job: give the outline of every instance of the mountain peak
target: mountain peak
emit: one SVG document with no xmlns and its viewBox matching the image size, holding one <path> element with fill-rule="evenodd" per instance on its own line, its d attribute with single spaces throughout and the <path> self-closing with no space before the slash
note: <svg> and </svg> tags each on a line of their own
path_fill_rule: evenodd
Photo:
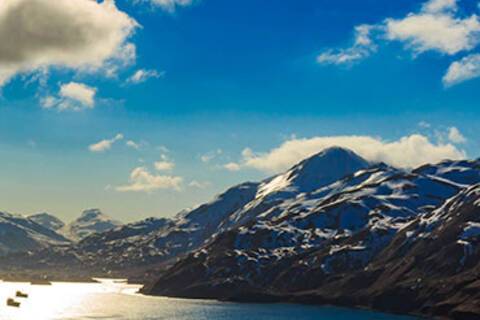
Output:
<svg viewBox="0 0 480 320">
<path fill-rule="evenodd" d="M 351 164 L 354 163 L 361 163 L 368 166 L 369 165 L 368 161 L 367 161 L 351 150 L 342 147 L 334 146 L 325 149 L 305 159 L 293 167 L 292 169 L 302 166 L 304 167 L 313 165 L 324 164 L 328 162 L 335 163 Z"/>
<path fill-rule="evenodd" d="M 109 230 L 121 225 L 119 221 L 114 220 L 107 215 L 103 213 L 100 209 L 94 208 L 90 209 L 87 209 L 82 212 L 79 218 L 72 222 L 68 225 L 63 228 L 65 235 L 71 239 L 75 240 L 79 240 L 84 238 L 92 234 L 97 232 L 101 232 Z"/>
<path fill-rule="evenodd" d="M 32 220 L 38 224 L 48 229 L 56 231 L 60 229 L 65 226 L 64 222 L 59 219 L 53 215 L 46 212 L 42 212 L 40 213 L 34 214 L 28 217 L 31 221 Z"/>
<path fill-rule="evenodd" d="M 286 172 L 270 179 L 263 183 L 259 190 L 257 197 L 280 191 L 286 191 L 293 189 L 298 192 L 309 192 L 334 182 L 359 170 L 369 167 L 370 163 L 349 149 L 338 147 L 330 147 L 319 152 L 303 160 Z"/>
<path fill-rule="evenodd" d="M 80 221 L 87 221 L 99 218 L 100 217 L 106 216 L 100 209 L 96 208 L 91 208 L 93 209 L 87 209 L 83 211 L 78 219 Z"/>
<path fill-rule="evenodd" d="M 345 149 L 340 147 L 330 147 L 300 162 L 289 171 L 289 179 L 295 182 L 300 188 L 301 192 L 309 191 L 327 185 L 336 181 L 359 170 L 369 167 L 370 163 L 349 149 Z"/>
</svg>

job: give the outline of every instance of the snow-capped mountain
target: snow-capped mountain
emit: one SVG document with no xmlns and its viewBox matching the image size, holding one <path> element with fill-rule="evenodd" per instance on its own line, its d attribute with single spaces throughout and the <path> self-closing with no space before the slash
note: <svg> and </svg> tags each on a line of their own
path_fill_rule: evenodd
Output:
<svg viewBox="0 0 480 320">
<path fill-rule="evenodd" d="M 286 172 L 259 183 L 246 183 L 236 186 L 217 196 L 214 200 L 191 210 L 185 210 L 172 219 L 152 219 L 132 224 L 107 232 L 94 235 L 79 243 L 78 248 L 82 253 L 91 256 L 101 252 L 102 259 L 111 267 L 121 267 L 153 264 L 165 262 L 196 249 L 202 245 L 213 236 L 231 228 L 235 225 L 244 221 L 251 215 L 255 215 L 260 208 L 273 207 L 280 202 L 295 198 L 300 194 L 308 191 L 317 189 L 341 178 L 350 175 L 360 169 L 368 167 L 369 163 L 351 151 L 339 148 L 330 148 L 303 161 Z"/>
<path fill-rule="evenodd" d="M 436 165 L 427 165 L 412 171 L 406 171 L 379 164 L 363 169 L 330 184 L 291 196 L 265 201 L 259 206 L 257 198 L 233 215 L 235 224 L 219 233 L 206 244 L 182 259 L 169 269 L 159 274 L 158 281 L 145 289 L 147 293 L 189 297 L 250 299 L 277 299 L 279 294 L 282 298 L 318 291 L 311 297 L 298 298 L 298 301 L 325 303 L 341 303 L 356 298 L 349 295 L 353 289 L 360 291 L 376 276 L 367 271 L 377 264 L 383 268 L 386 278 L 391 273 L 384 260 L 393 255 L 399 264 L 418 259 L 414 250 L 410 258 L 406 253 L 404 244 L 419 241 L 425 245 L 437 241 L 439 235 L 433 233 L 434 228 L 447 237 L 458 254 L 449 256 L 456 266 L 443 265 L 437 248 L 445 244 L 431 245 L 431 254 L 439 254 L 436 266 L 453 274 L 472 259 L 477 263 L 475 245 L 478 238 L 480 227 L 476 219 L 452 222 L 452 218 L 459 211 L 452 212 L 446 207 L 457 209 L 466 203 L 464 193 L 480 198 L 477 187 L 472 187 L 475 191 L 462 191 L 469 186 L 480 181 L 480 161 L 445 161 Z M 389 305 L 385 300 L 384 310 L 397 311 L 392 298 Z M 447 230 L 446 222 L 456 226 L 454 236 Z M 414 299 L 410 299 L 412 303 L 410 312 L 421 312 L 415 306 Z M 389 294 L 388 288 L 383 286 L 381 295 Z M 469 201 L 479 206 L 480 199 Z M 480 213 L 469 205 L 471 212 Z M 462 198 L 461 205 L 454 199 Z M 369 304 L 370 298 L 363 297 Z M 351 277 L 351 284 L 345 281 Z M 400 295 L 397 301 L 403 301 Z"/>
<path fill-rule="evenodd" d="M 170 264 L 183 255 L 199 248 L 214 236 L 232 228 L 237 225 L 259 216 L 265 211 L 274 208 L 281 203 L 286 203 L 311 190 L 315 190 L 369 166 L 369 163 L 350 151 L 338 148 L 331 148 L 309 158 L 284 173 L 259 183 L 244 183 L 231 188 L 218 196 L 210 202 L 189 210 L 184 210 L 172 219 L 150 219 L 117 227 L 117 224 L 97 210 L 86 210 L 80 218 L 60 230 L 67 237 L 79 242 L 68 248 L 68 253 L 62 248 L 39 254 L 43 259 L 51 259 L 48 265 L 63 261 L 66 254 L 76 258 L 71 260 L 87 269 L 127 270 L 133 268 L 147 269 L 158 264 Z M 39 257 L 32 255 L 24 258 L 34 263 Z M 282 184 L 276 183 L 282 179 Z"/>
<path fill-rule="evenodd" d="M 77 250 L 83 255 L 101 258 L 103 263 L 111 268 L 118 268 L 146 266 L 167 261 L 199 247 L 218 230 L 220 224 L 235 211 L 241 208 L 255 197 L 258 185 L 254 183 L 246 183 L 231 188 L 208 203 L 193 209 L 182 212 L 173 219 L 149 219 L 136 223 L 128 224 L 110 231 L 92 235 L 86 238 L 77 245 Z"/>
<path fill-rule="evenodd" d="M 333 147 L 304 160 L 286 172 L 257 183 L 245 183 L 231 188 L 210 202 L 193 209 L 183 211 L 171 219 L 149 219 L 90 234 L 70 246 L 47 249 L 0 261 L 14 269 L 20 259 L 29 271 L 38 268 L 38 261 L 42 261 L 43 273 L 63 269 L 78 274 L 102 273 L 139 279 L 157 279 L 144 288 L 145 293 L 175 296 L 244 300 L 287 301 L 358 305 L 391 311 L 420 313 L 431 315 L 437 313 L 462 314 L 468 296 L 474 299 L 467 303 L 476 303 L 477 296 L 468 290 L 477 288 L 476 282 L 469 282 L 478 273 L 480 222 L 480 164 L 480 160 L 450 161 L 425 165 L 414 170 L 401 170 L 382 163 L 371 164 L 352 152 Z M 106 219 L 97 210 L 87 211 L 73 224 L 86 227 Z M 456 284 L 462 294 L 449 300 L 443 293 L 454 295 L 454 291 L 445 288 L 449 282 Z"/>
<path fill-rule="evenodd" d="M 56 217 L 48 213 L 38 213 L 36 214 L 30 215 L 28 218 L 48 229 L 56 231 L 64 227 L 65 223 Z"/>
<path fill-rule="evenodd" d="M 105 232 L 121 225 L 119 221 L 114 220 L 107 215 L 103 213 L 98 209 L 88 209 L 83 211 L 80 217 L 70 223 L 61 229 L 61 232 L 68 238 L 73 240 L 78 241 L 82 239 L 95 233 Z"/>
<path fill-rule="evenodd" d="M 365 160 L 349 150 L 337 147 L 332 147 L 302 161 L 287 171 L 264 181 L 260 186 L 256 198 L 264 198 L 272 194 L 285 193 L 291 193 L 295 194 L 313 191 L 330 184 L 361 169 L 367 168 L 371 165 Z"/>
<path fill-rule="evenodd" d="M 253 219 L 264 216 L 269 216 L 275 212 L 280 204 L 289 202 L 304 194 L 317 190 L 354 173 L 361 169 L 369 167 L 369 163 L 351 151 L 336 147 L 332 147 L 325 150 L 302 161 L 285 172 L 265 180 L 259 185 L 257 193 L 254 199 L 233 214 L 229 216 L 227 220 L 223 222 L 218 232 L 223 232 L 235 226 L 242 225 Z"/>
<path fill-rule="evenodd" d="M 68 243 L 68 240 L 54 231 L 39 224 L 33 220 L 22 216 L 3 212 L 0 212 L 0 254 L 1 256 L 13 253 L 37 250 L 54 245 L 59 245 Z"/>
</svg>

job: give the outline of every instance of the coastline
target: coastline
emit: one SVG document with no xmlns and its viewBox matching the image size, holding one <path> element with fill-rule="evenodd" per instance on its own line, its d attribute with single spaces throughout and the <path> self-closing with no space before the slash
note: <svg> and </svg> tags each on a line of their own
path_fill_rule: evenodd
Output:
<svg viewBox="0 0 480 320">
<path fill-rule="evenodd" d="M 187 296 L 165 295 L 160 295 L 150 294 L 142 292 L 143 288 L 139 290 L 139 294 L 154 297 L 162 297 L 176 299 L 214 301 L 245 304 L 265 304 L 269 305 L 282 304 L 287 304 L 311 306 L 326 307 L 331 307 L 354 310 L 359 310 L 397 316 L 406 317 L 414 319 L 435 319 L 442 320 L 451 319 L 447 316 L 435 316 L 433 317 L 425 314 L 417 313 L 405 313 L 395 312 L 379 308 L 374 308 L 367 305 L 356 305 L 358 304 L 351 305 L 342 303 L 324 302 L 325 303 L 319 302 L 309 301 L 305 299 L 297 299 L 300 297 L 288 296 L 278 296 L 262 294 L 251 295 L 252 298 L 247 298 L 247 295 L 227 298 L 218 298 L 206 296 Z"/>
<path fill-rule="evenodd" d="M 319 295 L 311 294 L 301 294 L 277 295 L 269 293 L 257 292 L 246 292 L 239 294 L 228 296 L 215 295 L 212 291 L 210 294 L 190 292 L 189 294 L 157 294 L 151 293 L 148 284 L 135 282 L 130 279 L 126 279 L 128 284 L 138 284 L 143 286 L 138 290 L 138 294 L 154 297 L 162 297 L 178 299 L 214 301 L 225 302 L 248 304 L 290 304 L 333 307 L 362 310 L 373 312 L 377 312 L 399 316 L 411 317 L 421 319 L 437 319 L 439 320 L 452 319 L 448 314 L 443 315 L 439 314 L 434 315 L 418 312 L 403 312 L 380 307 L 373 301 L 362 303 L 357 299 L 347 297 L 343 297 L 334 299 L 327 299 Z M 93 279 L 97 276 L 87 277 L 71 277 L 55 277 L 48 280 L 54 282 L 89 283 L 99 283 Z M 28 283 L 40 279 L 35 277 L 16 277 L 14 278 L 1 278 L 3 282 L 20 283 Z M 458 316 L 453 319 L 476 319 L 471 317 L 464 317 Z M 118 279 L 115 277 L 101 277 L 99 278 Z"/>
</svg>

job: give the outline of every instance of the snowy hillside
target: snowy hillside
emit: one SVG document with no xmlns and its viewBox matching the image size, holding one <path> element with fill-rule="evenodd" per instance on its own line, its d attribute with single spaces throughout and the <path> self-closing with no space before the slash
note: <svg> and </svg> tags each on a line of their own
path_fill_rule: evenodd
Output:
<svg viewBox="0 0 480 320">
<path fill-rule="evenodd" d="M 22 216 L 3 212 L 0 212 L 0 255 L 4 255 L 12 253 L 37 250 L 54 245 L 66 244 L 69 241 L 54 231 L 43 226 L 37 223 L 33 220 Z"/>
<path fill-rule="evenodd" d="M 393 255 L 401 263 L 405 246 L 398 247 L 400 236 L 405 238 L 399 243 L 410 244 L 419 241 L 425 244 L 435 242 L 440 237 L 434 230 L 443 234 L 448 223 L 456 227 L 455 236 L 450 242 L 458 254 L 449 256 L 456 264 L 444 268 L 454 273 L 467 264 L 476 251 L 480 225 L 477 218 L 466 221 L 455 219 L 459 208 L 467 203 L 480 204 L 478 186 L 463 191 L 471 185 L 480 182 L 480 161 L 445 161 L 435 165 L 427 165 L 412 171 L 406 171 L 379 164 L 363 169 L 330 184 L 295 194 L 289 184 L 279 183 L 282 188 L 272 188 L 275 192 L 261 193 L 250 203 L 230 217 L 230 224 L 206 245 L 182 259 L 169 270 L 160 273 L 158 281 L 147 288 L 146 292 L 156 294 L 191 297 L 230 298 L 263 295 L 271 295 L 272 291 L 290 295 L 295 292 L 316 290 L 327 284 L 341 295 L 345 283 L 338 280 L 345 274 L 363 273 L 381 260 L 381 266 L 385 268 L 385 258 Z M 438 262 L 439 269 L 444 267 L 440 258 Z M 273 193 L 282 195 L 269 199 Z M 473 212 L 479 209 L 469 209 Z"/>
<path fill-rule="evenodd" d="M 102 212 L 98 209 L 89 209 L 83 211 L 80 217 L 70 223 L 61 229 L 60 232 L 70 239 L 77 241 L 82 239 L 95 233 L 105 232 L 121 225 L 121 223 L 111 218 Z"/>
<path fill-rule="evenodd" d="M 48 229 L 56 231 L 64 227 L 65 226 L 64 222 L 59 219 L 56 217 L 48 213 L 38 213 L 32 215 L 28 217 L 29 219 L 34 221 L 39 224 Z"/>
<path fill-rule="evenodd" d="M 285 173 L 265 180 L 261 183 L 246 183 L 233 187 L 210 202 L 193 209 L 184 211 L 171 220 L 148 220 L 141 222 L 127 225 L 121 228 L 87 238 L 79 244 L 79 250 L 92 256 L 101 251 L 102 259 L 110 266 L 121 267 L 159 263 L 172 259 L 196 249 L 201 246 L 213 236 L 222 232 L 256 214 L 260 208 L 272 207 L 281 202 L 293 199 L 304 192 L 315 190 L 341 178 L 352 174 L 358 170 L 369 166 L 368 162 L 364 160 L 352 152 L 341 148 L 330 148 L 301 162 Z"/>
<path fill-rule="evenodd" d="M 325 149 L 325 150 L 309 158 L 302 161 L 286 172 L 271 178 L 261 184 L 257 194 L 257 198 L 263 198 L 276 193 L 296 193 L 309 192 L 330 184 L 348 175 L 370 166 L 368 162 L 351 151 L 336 147 Z"/>
<path fill-rule="evenodd" d="M 176 296 L 243 300 L 247 297 L 312 302 L 351 305 L 351 299 L 360 299 L 355 304 L 369 306 L 380 303 L 377 307 L 388 311 L 402 311 L 406 306 L 397 301 L 409 301 L 410 312 L 418 312 L 423 302 L 411 297 L 411 288 L 422 288 L 423 281 L 434 275 L 440 279 L 466 274 L 473 277 L 478 272 L 480 223 L 478 207 L 480 203 L 480 161 L 446 161 L 436 164 L 428 164 L 414 170 L 397 169 L 382 163 L 371 164 L 350 151 L 333 147 L 304 160 L 285 172 L 257 183 L 245 183 L 232 187 L 211 201 L 193 209 L 183 211 L 172 219 L 154 218 L 119 226 L 97 210 L 86 210 L 79 219 L 61 230 L 71 230 L 80 241 L 69 246 L 34 252 L 0 261 L 14 270 L 20 259 L 25 267 L 35 271 L 41 259 L 44 273 L 62 268 L 78 274 L 104 273 L 143 279 L 156 279 L 145 288 L 145 293 Z M 440 290 L 432 277 L 425 291 L 413 292 L 424 298 L 433 290 Z M 396 286 L 405 286 L 396 291 L 400 296 L 393 295 L 388 289 Z M 443 302 L 440 294 L 431 303 L 431 307 Z M 456 299 L 452 311 L 461 303 Z M 433 314 L 433 309 L 423 314 Z"/>
<path fill-rule="evenodd" d="M 143 266 L 167 261 L 199 247 L 216 232 L 220 224 L 235 211 L 241 208 L 255 197 L 258 184 L 246 183 L 231 188 L 210 202 L 191 210 L 182 212 L 173 219 L 150 219 L 126 225 L 110 231 L 92 235 L 79 243 L 77 249 L 84 254 L 91 256 L 97 256 L 108 266 L 112 268 L 124 268 L 128 266 Z"/>
</svg>

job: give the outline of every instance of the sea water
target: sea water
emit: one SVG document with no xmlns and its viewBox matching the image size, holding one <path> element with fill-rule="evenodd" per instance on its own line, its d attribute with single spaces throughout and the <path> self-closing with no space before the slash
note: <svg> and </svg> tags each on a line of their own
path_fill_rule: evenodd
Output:
<svg viewBox="0 0 480 320">
<path fill-rule="evenodd" d="M 0 282 L 0 320 L 127 320 L 158 320 L 162 319 L 187 320 L 285 320 L 289 319 L 300 320 L 314 319 L 319 320 L 405 320 L 414 318 L 351 309 L 284 304 L 242 304 L 200 300 L 191 300 L 144 296 L 136 293 L 140 286 L 109 281 L 101 283 L 54 283 L 50 286 L 19 283 Z M 6 306 L 6 300 L 10 296 L 21 303 L 19 308 Z M 17 290 L 27 293 L 29 298 L 16 298 L 15 294 Z"/>
</svg>

